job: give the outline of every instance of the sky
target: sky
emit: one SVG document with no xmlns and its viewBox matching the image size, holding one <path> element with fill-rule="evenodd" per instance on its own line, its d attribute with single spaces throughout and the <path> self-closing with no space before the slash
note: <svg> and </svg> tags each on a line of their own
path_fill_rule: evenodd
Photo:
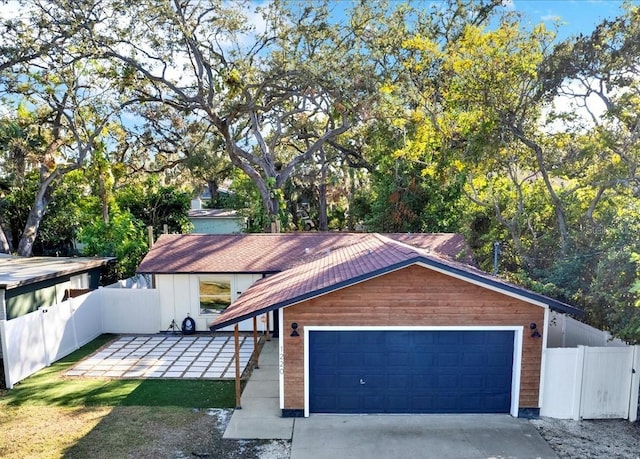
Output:
<svg viewBox="0 0 640 459">
<path fill-rule="evenodd" d="M 508 7 L 524 13 L 527 20 L 534 24 L 542 22 L 551 27 L 556 19 L 560 19 L 562 25 L 558 30 L 559 38 L 563 39 L 577 34 L 590 34 L 604 18 L 612 19 L 621 14 L 621 6 L 623 2 L 619 0 L 505 0 Z M 640 1 L 633 1 L 635 5 L 640 5 Z"/>
</svg>

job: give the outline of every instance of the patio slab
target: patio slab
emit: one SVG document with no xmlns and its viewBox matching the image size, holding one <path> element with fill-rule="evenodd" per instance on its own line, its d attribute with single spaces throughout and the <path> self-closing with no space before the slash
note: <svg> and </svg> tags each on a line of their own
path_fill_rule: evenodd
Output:
<svg viewBox="0 0 640 459">
<path fill-rule="evenodd" d="M 163 335 L 132 336 L 123 335 L 80 362 L 65 373 L 66 376 L 75 377 L 142 378 L 156 379 L 169 378 L 198 379 L 235 379 L 235 363 L 234 354 L 235 344 L 233 335 L 189 335 Z M 245 370 L 250 361 L 253 351 L 253 336 L 241 335 L 239 356 L 241 371 Z"/>
</svg>

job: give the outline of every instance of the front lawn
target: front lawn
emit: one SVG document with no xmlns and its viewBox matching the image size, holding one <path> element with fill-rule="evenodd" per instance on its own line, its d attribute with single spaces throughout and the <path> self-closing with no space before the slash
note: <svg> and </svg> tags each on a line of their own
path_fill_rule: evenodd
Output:
<svg viewBox="0 0 640 459">
<path fill-rule="evenodd" d="M 170 457 L 182 450 L 186 455 L 224 451 L 223 457 L 236 457 L 236 444 L 232 441 L 222 440 L 219 427 L 229 412 L 221 409 L 235 407 L 234 381 L 159 379 L 147 380 L 75 378 L 65 377 L 64 373 L 83 358 L 91 354 L 113 339 L 115 335 L 103 335 L 72 354 L 22 381 L 10 390 L 0 392 L 0 458 L 105 457 Z"/>
<path fill-rule="evenodd" d="M 17 384 L 12 390 L 4 391 L 0 394 L 0 405 L 21 406 L 30 405 L 72 407 L 81 406 L 174 406 L 194 408 L 230 408 L 235 406 L 235 396 L 234 381 L 220 381 L 193 379 L 176 379 L 168 380 L 70 378 L 63 374 L 83 358 L 91 354 L 110 341 L 114 339 L 115 335 L 103 335 L 75 352 Z"/>
</svg>

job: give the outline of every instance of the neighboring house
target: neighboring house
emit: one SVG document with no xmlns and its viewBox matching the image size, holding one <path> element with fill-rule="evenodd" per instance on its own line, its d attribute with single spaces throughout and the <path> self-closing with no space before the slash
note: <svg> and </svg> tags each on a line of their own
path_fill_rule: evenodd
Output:
<svg viewBox="0 0 640 459">
<path fill-rule="evenodd" d="M 107 258 L 19 257 L 0 255 L 0 321 L 11 321 L 26 315 L 41 308 L 45 309 L 62 301 L 67 296 L 98 288 L 101 272 L 113 259 Z M 3 351 L 8 343 L 0 343 L 0 358 L 3 358 Z M 0 330 L 0 341 L 4 338 Z M 29 339 L 34 337 L 29 334 Z"/>
<path fill-rule="evenodd" d="M 99 285 L 101 274 L 105 267 L 115 259 L 111 258 L 41 257 L 20 257 L 2 256 L 0 260 L 0 319 L 11 320 L 34 311 L 42 307 L 49 307 L 62 301 L 70 291 L 79 290 L 83 291 L 97 289 Z"/>
<path fill-rule="evenodd" d="M 241 233 L 246 227 L 246 219 L 235 210 L 221 209 L 191 209 L 188 214 L 189 221 L 194 225 L 193 233 L 212 234 L 228 234 Z"/>
<path fill-rule="evenodd" d="M 285 270 L 296 264 L 354 244 L 365 235 L 355 233 L 300 233 L 213 235 L 198 234 L 180 235 L 161 235 L 138 268 L 138 274 L 154 274 L 154 284 L 160 294 L 161 325 L 167 328 L 174 322 L 180 325 L 188 315 L 196 321 L 196 331 L 209 331 L 209 324 L 247 289 L 262 278 Z M 417 246 L 451 257 L 461 257 L 466 261 L 470 261 L 470 253 L 462 236 L 454 234 L 399 234 L 392 236 L 404 241 L 410 241 Z M 271 330 L 277 331 L 278 322 L 270 311 L 268 320 Z M 240 324 L 241 330 L 253 330 L 252 320 L 246 320 Z M 260 327 L 266 327 L 267 318 L 260 314 Z"/>
<path fill-rule="evenodd" d="M 141 266 L 140 272 L 155 273 L 158 285 L 169 298 L 165 307 L 199 306 L 200 319 L 212 319 L 212 331 L 252 320 L 256 316 L 276 312 L 280 334 L 280 406 L 283 416 L 306 416 L 312 413 L 509 413 L 514 416 L 536 416 L 541 405 L 544 360 L 550 311 L 579 315 L 579 309 L 506 282 L 453 258 L 466 247 L 458 235 L 399 235 L 315 233 L 229 236 L 225 237 L 188 236 L 162 237 Z M 208 278 L 226 286 L 225 309 L 213 315 L 205 306 L 209 293 Z M 260 281 L 239 286 L 237 276 L 253 276 Z"/>
</svg>

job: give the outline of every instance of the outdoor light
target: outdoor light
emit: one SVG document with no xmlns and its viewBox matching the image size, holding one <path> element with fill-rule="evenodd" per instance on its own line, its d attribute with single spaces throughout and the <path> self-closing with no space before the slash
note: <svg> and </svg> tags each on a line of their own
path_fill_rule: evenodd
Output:
<svg viewBox="0 0 640 459">
<path fill-rule="evenodd" d="M 291 325 L 292 331 L 290 336 L 295 337 L 299 336 L 299 333 L 297 332 L 298 324 L 297 322 L 292 322 Z"/>
<path fill-rule="evenodd" d="M 533 322 L 529 326 L 532 331 L 531 337 L 536 338 L 540 338 L 541 336 L 537 328 L 537 324 Z"/>
</svg>

